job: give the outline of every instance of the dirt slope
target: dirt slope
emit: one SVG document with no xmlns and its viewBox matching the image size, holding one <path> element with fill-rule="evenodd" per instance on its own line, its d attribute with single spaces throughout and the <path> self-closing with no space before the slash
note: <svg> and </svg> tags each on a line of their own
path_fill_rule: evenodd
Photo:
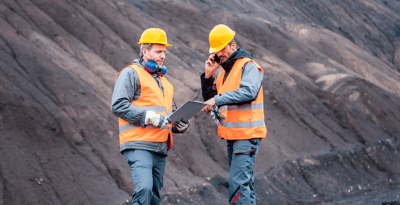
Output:
<svg viewBox="0 0 400 205">
<path fill-rule="evenodd" d="M 255 168 L 258 204 L 328 204 L 343 203 L 348 198 L 354 205 L 354 197 L 360 197 L 360 203 L 381 203 L 382 198 L 370 197 L 379 194 L 389 200 L 399 200 L 400 180 L 400 38 L 400 2 L 396 0 L 357 0 L 353 1 L 285 0 L 256 1 L 188 0 L 153 1 L 137 0 L 94 0 L 88 1 L 66 0 L 0 0 L 0 204 L 123 204 L 134 190 L 128 166 L 119 150 L 117 118 L 109 110 L 115 75 L 138 56 L 139 50 L 137 43 L 143 30 L 154 26 L 164 29 L 172 46 L 167 49 L 166 65 L 168 69 L 167 78 L 175 87 L 175 101 L 179 106 L 188 100 L 201 100 L 200 75 L 204 69 L 204 62 L 208 55 L 208 33 L 216 24 L 224 23 L 236 31 L 236 41 L 240 46 L 253 53 L 255 59 L 264 69 L 264 106 L 268 133 L 260 148 Z M 192 119 L 189 133 L 174 136 L 174 147 L 168 157 L 163 190 L 163 204 L 226 204 L 228 169 L 225 141 L 219 139 L 210 116 L 200 113 Z"/>
</svg>

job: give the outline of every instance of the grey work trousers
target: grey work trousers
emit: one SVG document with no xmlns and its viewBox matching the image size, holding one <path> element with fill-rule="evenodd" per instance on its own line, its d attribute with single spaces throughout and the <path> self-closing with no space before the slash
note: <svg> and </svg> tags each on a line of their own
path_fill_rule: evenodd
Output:
<svg viewBox="0 0 400 205">
<path fill-rule="evenodd" d="M 163 177 L 165 169 L 166 161 L 166 155 L 150 151 L 137 149 L 139 150 L 127 150 L 123 151 L 126 160 L 130 166 L 132 177 L 135 184 L 135 192 L 132 196 L 132 205 L 160 205 L 160 191 L 163 184 Z"/>
<path fill-rule="evenodd" d="M 229 203 L 237 205 L 256 205 L 256 198 L 254 186 L 254 178 L 253 169 L 256 155 L 258 151 L 261 141 L 261 139 L 251 139 L 247 140 L 227 140 L 227 147 L 228 161 L 230 169 L 229 184 Z"/>
</svg>

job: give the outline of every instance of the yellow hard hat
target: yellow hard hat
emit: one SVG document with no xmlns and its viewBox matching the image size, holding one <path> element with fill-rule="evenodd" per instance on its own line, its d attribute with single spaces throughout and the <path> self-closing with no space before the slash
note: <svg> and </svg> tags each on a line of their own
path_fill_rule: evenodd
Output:
<svg viewBox="0 0 400 205">
<path fill-rule="evenodd" d="M 168 46 L 172 46 L 172 45 L 167 43 L 167 37 L 165 31 L 161 29 L 157 28 L 149 28 L 143 32 L 139 41 L 138 44 L 148 43 L 153 44 L 162 44 Z"/>
<path fill-rule="evenodd" d="M 235 34 L 235 32 L 231 30 L 228 26 L 221 24 L 219 24 L 212 29 L 209 35 L 209 39 L 210 47 L 209 53 L 213 53 L 217 52 L 221 50 L 234 38 Z"/>
</svg>

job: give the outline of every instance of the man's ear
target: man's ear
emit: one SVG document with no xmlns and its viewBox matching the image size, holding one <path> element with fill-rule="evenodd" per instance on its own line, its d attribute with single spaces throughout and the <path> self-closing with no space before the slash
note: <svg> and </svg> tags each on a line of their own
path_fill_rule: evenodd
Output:
<svg viewBox="0 0 400 205">
<path fill-rule="evenodd" d="M 236 42 L 232 42 L 231 46 L 232 50 L 232 51 L 236 51 Z"/>
<path fill-rule="evenodd" d="M 148 51 L 145 47 L 142 51 L 143 53 L 143 57 L 147 56 L 145 57 L 147 57 Z"/>
</svg>

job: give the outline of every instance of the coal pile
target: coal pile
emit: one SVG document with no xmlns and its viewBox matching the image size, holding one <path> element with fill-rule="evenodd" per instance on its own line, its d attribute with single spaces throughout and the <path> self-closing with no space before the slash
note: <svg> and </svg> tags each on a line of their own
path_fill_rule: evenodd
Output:
<svg viewBox="0 0 400 205">
<path fill-rule="evenodd" d="M 142 32 L 151 26 L 164 29 L 172 46 L 167 48 L 166 65 L 168 69 L 166 77 L 175 87 L 174 99 L 179 106 L 188 100 L 201 100 L 200 75 L 204 69 L 204 62 L 208 55 L 208 34 L 215 25 L 224 23 L 235 31 L 238 45 L 253 53 L 254 59 L 264 70 L 264 96 L 265 120 L 268 131 L 267 138 L 262 142 L 254 170 L 256 178 L 257 204 L 377 204 L 400 201 L 400 13 L 400 2 L 396 0 L 365 0 L 343 1 L 296 0 L 266 1 L 179 0 L 163 1 L 128 0 L 90 1 L 66 0 L 0 0 L 0 204 L 127 204 L 134 187 L 127 163 L 119 151 L 117 118 L 111 113 L 110 102 L 116 74 L 139 55 L 138 41 Z M 174 147 L 169 154 L 162 193 L 162 204 L 227 204 L 228 166 L 225 141 L 220 140 L 210 116 L 200 113 L 191 120 L 191 127 L 187 133 L 174 136 Z"/>
</svg>

